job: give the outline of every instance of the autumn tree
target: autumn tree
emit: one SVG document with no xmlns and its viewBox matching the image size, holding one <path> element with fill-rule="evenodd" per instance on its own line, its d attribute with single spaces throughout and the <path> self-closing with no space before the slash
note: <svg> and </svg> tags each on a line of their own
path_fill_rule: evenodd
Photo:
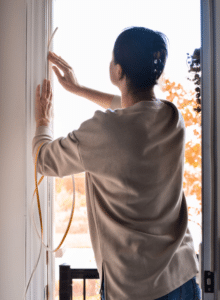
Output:
<svg viewBox="0 0 220 300">
<path fill-rule="evenodd" d="M 179 83 L 172 82 L 168 79 L 163 78 L 161 86 L 162 91 L 166 94 L 166 100 L 173 102 L 180 111 L 184 119 L 186 131 L 192 137 L 187 140 L 186 138 L 185 149 L 185 155 L 184 176 L 183 187 L 186 197 L 194 195 L 201 206 L 201 115 L 194 109 L 198 104 L 195 98 L 195 91 L 186 92 L 181 84 Z M 188 205 L 189 212 L 189 216 L 193 216 L 195 214 L 200 214 L 201 210 L 194 211 L 193 215 L 190 212 L 191 207 Z M 192 222 L 192 218 L 189 218 Z M 202 226 L 197 223 L 200 227 Z"/>
</svg>

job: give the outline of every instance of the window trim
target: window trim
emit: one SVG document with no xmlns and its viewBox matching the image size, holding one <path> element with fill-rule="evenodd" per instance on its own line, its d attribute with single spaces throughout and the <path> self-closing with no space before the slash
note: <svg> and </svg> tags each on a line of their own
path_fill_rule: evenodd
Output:
<svg viewBox="0 0 220 300">
<path fill-rule="evenodd" d="M 31 218 L 30 210 L 34 189 L 35 191 L 34 172 L 34 167 L 32 153 L 32 141 L 35 134 L 36 127 L 35 118 L 35 94 L 37 85 L 41 83 L 41 91 L 43 80 L 46 78 L 51 80 L 49 72 L 47 57 L 47 49 L 48 41 L 52 33 L 52 0 L 26 0 L 26 127 L 26 185 L 25 189 L 26 199 L 26 208 L 25 206 L 26 215 L 30 217 L 26 218 L 25 225 L 25 287 L 27 285 L 39 256 L 41 243 L 35 231 Z M 49 252 L 48 259 L 46 249 L 42 246 L 41 256 L 36 269 L 32 278 L 26 294 L 26 299 L 53 299 L 52 292 L 47 298 L 48 282 L 50 286 L 49 290 L 52 291 L 54 282 L 53 276 L 55 276 L 53 270 L 54 264 L 52 260 L 54 254 Z M 44 243 L 53 249 L 51 242 L 53 239 L 52 221 L 53 211 L 52 202 L 53 194 L 53 178 L 45 177 L 39 187 L 40 200 L 42 213 L 43 225 Z M 40 233 L 39 217 L 35 197 L 34 204 L 35 219 Z M 38 179 L 41 177 L 38 173 Z M 52 50 L 52 42 L 50 48 Z"/>
<path fill-rule="evenodd" d="M 214 143 L 214 121 L 213 117 L 214 99 L 214 88 L 213 81 L 214 77 L 213 68 L 213 54 L 214 46 L 213 41 L 214 29 L 214 25 L 212 21 L 213 13 L 213 2 L 211 1 L 202 0 L 201 5 L 201 74 L 202 116 L 202 242 L 200 245 L 200 287 L 202 290 L 202 297 L 204 300 L 204 277 L 203 279 L 204 270 L 208 270 L 214 272 L 214 265 L 213 260 L 214 256 L 213 233 L 213 228 L 214 224 L 213 219 L 213 205 L 215 200 L 213 192 L 214 190 L 214 176 L 213 163 L 214 155 L 213 157 Z"/>
<path fill-rule="evenodd" d="M 219 242 L 220 236 L 219 231 L 220 227 L 219 212 L 218 206 L 220 191 L 220 186 L 218 183 L 218 172 L 220 172 L 220 164 L 218 158 L 220 146 L 220 139 L 218 136 L 218 128 L 220 128 L 220 121 L 218 117 L 220 114 L 220 105 L 218 99 L 220 99 L 220 84 L 216 84 L 220 82 L 220 63 L 218 57 L 220 53 L 220 31 L 218 25 L 220 21 L 220 5 L 219 1 L 213 0 L 201 0 L 201 43 L 202 49 L 201 53 L 202 81 L 201 79 L 202 103 L 202 117 L 202 213 L 202 241 L 200 249 L 200 288 L 202 288 L 202 299 L 206 299 L 206 296 L 204 284 L 205 280 L 204 275 L 204 271 L 210 271 L 214 273 L 214 291 L 213 298 L 218 298 L 219 280 L 218 280 L 220 271 L 219 254 L 220 247 Z M 207 295 L 207 299 L 210 298 L 211 295 Z"/>
</svg>

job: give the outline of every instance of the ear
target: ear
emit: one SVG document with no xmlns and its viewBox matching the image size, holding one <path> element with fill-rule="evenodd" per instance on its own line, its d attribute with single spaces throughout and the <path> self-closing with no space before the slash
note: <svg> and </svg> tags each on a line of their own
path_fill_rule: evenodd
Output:
<svg viewBox="0 0 220 300">
<path fill-rule="evenodd" d="M 116 66 L 116 71 L 117 77 L 119 80 L 123 79 L 123 78 L 125 74 L 123 74 L 123 72 L 122 68 L 118 63 Z"/>
</svg>

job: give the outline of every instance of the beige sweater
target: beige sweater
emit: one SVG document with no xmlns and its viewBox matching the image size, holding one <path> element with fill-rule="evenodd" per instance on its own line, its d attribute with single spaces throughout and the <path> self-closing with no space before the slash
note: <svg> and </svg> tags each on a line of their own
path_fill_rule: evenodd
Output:
<svg viewBox="0 0 220 300">
<path fill-rule="evenodd" d="M 185 126 L 183 118 L 180 112 L 172 102 L 165 100 L 159 100 L 155 102 L 143 101 L 121 110 L 121 96 L 114 96 L 111 107 L 104 112 L 97 110 L 92 118 L 87 120 L 80 125 L 79 129 L 71 131 L 67 136 L 53 140 L 52 132 L 45 126 L 39 127 L 33 140 L 33 160 L 40 143 L 45 142 L 40 151 L 38 157 L 37 171 L 43 175 L 60 177 L 85 172 L 87 209 L 90 235 L 100 278 L 105 280 L 105 300 L 153 300 L 165 295 L 179 287 L 197 274 L 199 270 L 199 265 L 195 252 L 193 239 L 188 227 L 188 213 L 187 204 L 183 189 L 184 158 L 185 146 Z"/>
</svg>

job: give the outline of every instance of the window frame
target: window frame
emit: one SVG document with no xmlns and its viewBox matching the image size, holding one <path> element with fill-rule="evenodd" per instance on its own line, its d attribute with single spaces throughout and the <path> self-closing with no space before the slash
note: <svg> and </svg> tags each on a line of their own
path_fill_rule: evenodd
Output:
<svg viewBox="0 0 220 300">
<path fill-rule="evenodd" d="M 218 289 L 219 259 L 217 255 L 219 251 L 218 241 L 220 237 L 219 231 L 220 227 L 220 208 L 218 206 L 218 200 L 220 193 L 220 184 L 218 187 L 218 169 L 220 173 L 220 166 L 218 158 L 218 149 L 220 149 L 220 139 L 218 136 L 218 128 L 220 128 L 220 117 L 218 120 L 218 113 L 220 116 L 220 104 L 217 100 L 220 96 L 220 85 L 215 84 L 220 81 L 220 62 L 218 58 L 218 52 L 220 55 L 220 31 L 217 26 L 220 21 L 220 3 L 216 0 L 200 0 L 201 26 L 201 68 L 202 72 L 201 83 L 202 105 L 202 242 L 200 245 L 200 287 L 202 290 L 202 299 L 210 298 L 210 294 L 206 295 L 204 288 L 204 270 L 208 270 L 214 273 L 214 277 L 215 287 L 213 296 L 217 297 L 218 293 Z M 47 59 L 47 47 L 48 41 L 53 31 L 53 2 L 56 0 L 26 0 L 26 55 L 26 131 L 26 214 L 29 215 L 33 192 L 35 188 L 34 181 L 34 167 L 32 155 L 32 140 L 35 134 L 35 91 L 38 84 L 42 84 L 44 78 L 48 78 L 52 82 L 53 78 L 49 71 Z M 27 299 L 53 299 L 53 293 L 50 292 L 47 298 L 47 285 L 50 291 L 54 291 L 55 279 L 55 264 L 54 253 L 49 253 L 42 247 L 41 258 L 37 267 L 35 274 L 32 279 L 27 294 Z M 44 229 L 44 243 L 54 249 L 53 240 L 54 234 L 53 217 L 54 207 L 53 203 L 54 195 L 54 178 L 49 178 L 45 177 L 39 188 Z M 25 283 L 30 277 L 38 257 L 40 248 L 40 243 L 35 232 L 30 218 L 27 217 L 25 226 L 26 246 L 26 250 Z M 53 42 L 50 48 L 53 52 Z M 37 208 L 36 210 L 35 218 L 37 218 Z"/>
<path fill-rule="evenodd" d="M 35 118 L 35 96 L 37 84 L 41 84 L 41 92 L 42 90 L 42 83 L 45 78 L 52 80 L 51 75 L 49 72 L 47 57 L 47 49 L 48 41 L 52 33 L 52 12 L 53 6 L 51 0 L 26 0 L 26 185 L 25 189 L 26 197 L 26 215 L 30 217 L 26 218 L 25 229 L 25 283 L 27 285 L 39 256 L 41 243 L 36 233 L 31 219 L 31 206 L 33 194 L 35 187 L 34 176 L 35 172 L 32 154 L 32 141 L 35 134 L 36 127 Z M 52 293 L 48 294 L 48 290 L 53 292 L 54 288 L 54 270 L 53 253 L 50 253 L 42 246 L 40 258 L 26 294 L 26 299 L 53 299 Z M 47 246 L 53 248 L 53 225 L 53 191 L 54 189 L 53 178 L 45 177 L 39 187 L 39 191 L 42 214 L 44 242 Z M 38 226 L 38 230 L 40 231 L 38 212 L 35 198 L 34 203 L 35 221 Z M 40 176 L 38 173 L 38 181 Z M 50 49 L 53 49 L 51 44 Z"/>
<path fill-rule="evenodd" d="M 220 166 L 218 158 L 218 152 L 220 148 L 220 138 L 218 132 L 220 128 L 220 121 L 218 117 L 220 114 L 220 107 L 218 99 L 220 99 L 220 85 L 216 85 L 220 80 L 220 63 L 218 57 L 220 53 L 220 31 L 218 25 L 220 21 L 220 3 L 216 0 L 201 0 L 201 68 L 202 72 L 201 83 L 202 107 L 202 136 L 202 242 L 200 245 L 200 288 L 202 288 L 202 299 L 211 299 L 211 294 L 205 292 L 205 284 L 204 271 L 209 271 L 213 272 L 214 278 L 214 291 L 213 298 L 219 298 L 219 285 L 218 280 L 220 271 L 219 270 L 220 265 L 219 260 L 219 237 L 220 221 L 218 216 L 220 216 L 220 206 L 218 205 L 220 192 L 220 187 L 218 184 L 218 172 L 220 172 Z"/>
</svg>

